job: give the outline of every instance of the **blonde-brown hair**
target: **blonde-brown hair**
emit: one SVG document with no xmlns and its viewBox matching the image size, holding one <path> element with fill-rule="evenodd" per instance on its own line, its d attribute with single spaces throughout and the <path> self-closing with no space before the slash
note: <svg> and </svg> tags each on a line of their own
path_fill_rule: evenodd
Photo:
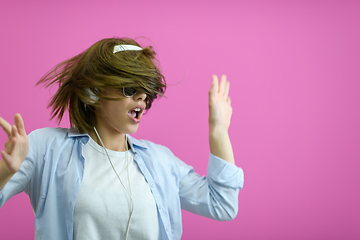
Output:
<svg viewBox="0 0 360 240">
<path fill-rule="evenodd" d="M 154 62 L 155 58 L 155 53 L 151 46 L 138 51 L 123 51 L 113 54 L 114 45 L 128 44 L 140 46 L 136 41 L 128 38 L 107 38 L 99 41 L 83 52 L 57 65 L 39 80 L 37 84 L 43 84 L 47 87 L 57 84 L 59 87 L 57 91 L 51 99 L 48 107 L 52 109 L 51 119 L 57 117 L 59 124 L 66 110 L 69 112 L 70 126 L 75 127 L 80 132 L 90 132 L 95 124 L 95 116 L 94 109 L 100 106 L 98 102 L 92 100 L 89 94 L 89 88 L 97 97 L 110 100 L 114 100 L 114 98 L 109 99 L 106 95 L 106 89 L 115 89 L 121 91 L 123 87 L 134 87 L 146 93 L 146 110 L 150 109 L 153 101 L 159 95 L 164 96 L 166 85 L 165 79 Z"/>
</svg>

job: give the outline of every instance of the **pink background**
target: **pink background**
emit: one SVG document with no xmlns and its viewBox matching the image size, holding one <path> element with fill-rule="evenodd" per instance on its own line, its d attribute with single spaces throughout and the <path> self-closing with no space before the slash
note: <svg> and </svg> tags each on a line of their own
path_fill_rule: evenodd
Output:
<svg viewBox="0 0 360 240">
<path fill-rule="evenodd" d="M 206 174 L 209 151 L 207 121 L 208 113 L 207 96 L 212 74 L 226 73 L 231 83 L 230 94 L 232 98 L 233 114 L 230 133 L 237 165 L 245 171 L 245 184 L 239 198 L 239 213 L 235 220 L 228 222 L 218 222 L 183 211 L 184 234 L 182 239 L 350 239 L 360 239 L 360 149 L 359 145 L 360 61 L 360 1 L 325 1 L 188 1 L 149 0 L 137 1 L 86 0 L 78 1 L 2 1 L 0 5 L 0 73 L 0 116 L 12 122 L 14 113 L 22 113 L 27 132 L 46 126 L 57 126 L 56 121 L 49 121 L 50 111 L 46 108 L 49 98 L 54 91 L 34 86 L 41 76 L 59 62 L 75 55 L 102 38 L 115 36 L 142 37 L 139 41 L 156 47 L 163 72 L 169 85 L 165 98 L 155 102 L 152 109 L 144 118 L 135 137 L 147 139 L 168 146 L 175 154 L 201 174 Z M 0 211 L 0 239 L 34 239 L 34 218 L 27 195 L 20 194 L 8 201 Z M 4 146 L 6 135 L 1 131 L 0 146 Z M 60 126 L 69 126 L 66 119 Z"/>
</svg>

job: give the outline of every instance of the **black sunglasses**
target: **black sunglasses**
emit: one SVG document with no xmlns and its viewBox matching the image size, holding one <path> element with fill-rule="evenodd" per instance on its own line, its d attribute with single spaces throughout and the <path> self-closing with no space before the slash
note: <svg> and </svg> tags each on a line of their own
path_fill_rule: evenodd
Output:
<svg viewBox="0 0 360 240">
<path fill-rule="evenodd" d="M 123 93 L 125 97 L 131 97 L 136 94 L 137 90 L 135 88 L 131 87 L 124 87 L 123 89 Z"/>
</svg>

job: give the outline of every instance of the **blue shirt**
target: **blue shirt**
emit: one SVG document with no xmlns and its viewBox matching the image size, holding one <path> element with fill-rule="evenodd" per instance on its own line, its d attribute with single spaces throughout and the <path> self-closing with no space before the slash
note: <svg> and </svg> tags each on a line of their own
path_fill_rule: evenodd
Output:
<svg viewBox="0 0 360 240">
<path fill-rule="evenodd" d="M 160 239 L 180 239 L 182 234 L 182 226 L 181 209 L 203 216 L 222 221 L 234 219 L 238 210 L 238 197 L 239 191 L 243 186 L 244 177 L 242 169 L 215 156 L 210 154 L 207 173 L 207 177 L 196 174 L 191 166 L 187 165 L 179 159 L 166 147 L 144 140 L 138 140 L 128 135 L 129 142 L 134 155 L 134 159 L 148 184 L 155 200 L 159 217 L 160 233 Z M 29 152 L 20 169 L 10 180 L 0 192 L 0 207 L 11 197 L 23 191 L 28 194 L 35 214 L 35 239 L 42 240 L 52 239 L 56 240 L 73 239 L 74 217 L 74 210 L 77 197 L 82 181 L 84 171 L 85 161 L 82 151 L 83 147 L 89 140 L 89 134 L 81 134 L 73 130 L 61 128 L 42 128 L 29 133 Z"/>
</svg>

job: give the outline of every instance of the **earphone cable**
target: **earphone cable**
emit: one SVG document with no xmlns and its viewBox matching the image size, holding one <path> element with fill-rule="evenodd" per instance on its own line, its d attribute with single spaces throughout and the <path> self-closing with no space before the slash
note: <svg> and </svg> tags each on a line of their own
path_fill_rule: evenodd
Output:
<svg viewBox="0 0 360 240">
<path fill-rule="evenodd" d="M 126 191 L 129 195 L 131 204 L 130 205 L 130 214 L 126 231 L 126 234 L 125 239 L 127 239 L 130 225 L 131 218 L 133 213 L 134 207 L 132 196 L 131 186 L 130 182 L 129 173 L 128 169 L 130 162 L 127 157 L 128 151 L 127 134 L 126 137 L 126 151 L 125 155 L 127 167 L 127 174 L 129 186 L 129 192 L 127 189 L 121 180 L 121 179 L 116 170 L 112 162 L 107 150 L 104 145 L 96 128 L 94 126 L 94 130 L 98 138 L 101 143 L 106 154 L 111 165 L 117 177 Z"/>
</svg>

